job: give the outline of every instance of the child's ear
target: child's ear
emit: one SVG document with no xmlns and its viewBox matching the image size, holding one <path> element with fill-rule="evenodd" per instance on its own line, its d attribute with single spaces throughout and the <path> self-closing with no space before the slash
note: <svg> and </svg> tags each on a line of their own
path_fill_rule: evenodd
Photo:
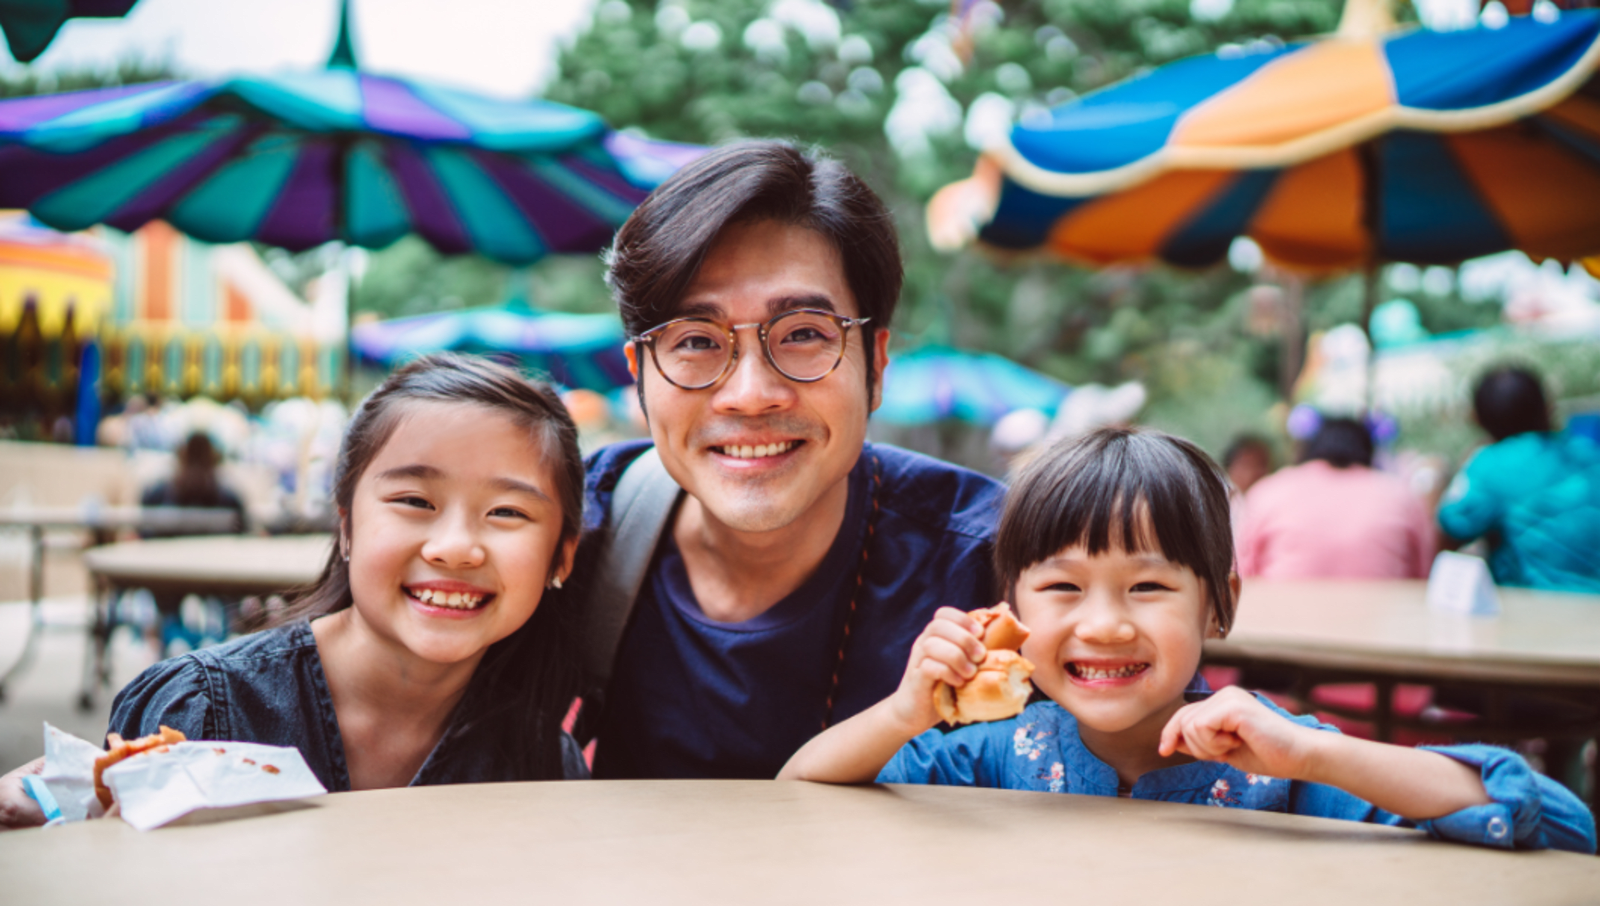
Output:
<svg viewBox="0 0 1600 906">
<path fill-rule="evenodd" d="M 337 541 L 342 558 L 347 562 L 350 557 L 349 511 L 340 507 L 337 511 L 338 517 L 338 532 Z"/>
<path fill-rule="evenodd" d="M 1241 579 L 1237 573 L 1229 573 L 1228 588 L 1232 606 L 1230 609 L 1236 614 L 1242 586 Z M 1214 609 L 1208 616 L 1206 638 L 1224 638 L 1226 633 L 1220 625 Z"/>
<path fill-rule="evenodd" d="M 579 538 L 573 537 L 562 543 L 560 566 L 555 574 L 564 582 L 569 578 L 573 569 L 575 554 Z"/>
</svg>

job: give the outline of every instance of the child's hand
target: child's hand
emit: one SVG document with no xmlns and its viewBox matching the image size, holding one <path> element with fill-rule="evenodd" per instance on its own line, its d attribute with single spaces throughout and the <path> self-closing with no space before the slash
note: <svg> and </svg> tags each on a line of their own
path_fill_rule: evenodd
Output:
<svg viewBox="0 0 1600 906">
<path fill-rule="evenodd" d="M 1205 701 L 1185 706 L 1174 714 L 1163 730 L 1159 750 L 1162 757 L 1181 752 L 1200 760 L 1222 762 L 1243 771 L 1288 779 L 1305 779 L 1310 771 L 1313 751 L 1318 741 L 1318 731 L 1296 725 L 1262 705 L 1253 695 L 1236 687 L 1227 687 Z"/>
<path fill-rule="evenodd" d="M 934 726 L 941 720 L 934 704 L 934 688 L 941 681 L 959 689 L 975 675 L 987 651 L 979 638 L 984 628 L 967 613 L 944 606 L 937 611 L 933 620 L 915 641 L 901 684 L 889 701 L 892 714 L 912 736 Z"/>
</svg>

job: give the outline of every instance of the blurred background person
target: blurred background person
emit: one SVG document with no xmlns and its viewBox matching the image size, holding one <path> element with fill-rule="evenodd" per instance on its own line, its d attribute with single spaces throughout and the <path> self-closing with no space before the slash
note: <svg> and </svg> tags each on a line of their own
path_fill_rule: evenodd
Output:
<svg viewBox="0 0 1600 906">
<path fill-rule="evenodd" d="M 1473 395 L 1475 419 L 1495 442 L 1475 452 L 1450 484 L 1438 512 L 1439 526 L 1450 539 L 1463 543 L 1482 538 L 1488 543 L 1490 571 L 1498 584 L 1593 593 L 1600 592 L 1600 447 L 1588 438 L 1553 430 L 1551 410 L 1538 375 L 1522 367 L 1499 367 L 1481 377 Z"/>
<path fill-rule="evenodd" d="M 1273 578 L 1426 578 L 1437 548 L 1432 520 L 1421 502 L 1400 479 L 1370 468 L 1375 446 L 1365 426 L 1351 418 L 1325 419 L 1306 445 L 1301 463 L 1260 479 L 1245 496 L 1243 520 L 1238 533 L 1240 575 Z"/>
<path fill-rule="evenodd" d="M 1259 481 L 1271 473 L 1273 466 L 1272 447 L 1266 439 L 1256 434 L 1245 433 L 1237 436 L 1225 451 L 1222 463 L 1229 479 L 1232 494 L 1237 497 L 1246 493 Z"/>
<path fill-rule="evenodd" d="M 141 495 L 141 506 L 229 509 L 235 514 L 231 531 L 210 533 L 217 534 L 242 533 L 247 527 L 246 511 L 240 497 L 222 482 L 218 474 L 221 457 L 207 433 L 192 432 L 177 452 L 173 476 L 148 488 Z M 160 588 L 151 590 L 158 615 L 158 624 L 151 633 L 151 639 L 158 649 L 158 656 L 164 656 L 174 641 L 183 641 L 193 650 L 208 641 L 219 641 L 227 635 L 229 621 L 225 615 L 219 617 L 220 626 L 191 627 L 184 622 L 181 611 L 184 595 L 179 592 Z M 199 533 L 191 528 L 180 528 L 170 532 L 150 528 L 142 532 L 143 537 L 161 537 L 175 534 L 190 535 Z M 226 611 L 226 602 L 210 602 L 213 606 L 207 609 Z"/>
<path fill-rule="evenodd" d="M 1244 433 L 1236 436 L 1224 453 L 1222 464 L 1228 477 L 1232 527 L 1237 551 L 1242 539 L 1240 534 L 1244 519 L 1244 496 L 1247 491 L 1272 471 L 1272 448 L 1265 438 L 1251 433 Z"/>
</svg>

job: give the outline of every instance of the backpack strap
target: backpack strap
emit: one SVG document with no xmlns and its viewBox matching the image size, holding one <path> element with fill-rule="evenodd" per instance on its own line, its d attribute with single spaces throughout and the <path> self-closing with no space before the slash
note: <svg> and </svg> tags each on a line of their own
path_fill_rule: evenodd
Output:
<svg viewBox="0 0 1600 906">
<path fill-rule="evenodd" d="M 594 560 L 590 597 L 583 608 L 581 641 L 584 671 L 592 694 L 603 691 L 610 678 L 616 654 L 658 543 L 683 491 L 663 466 L 658 452 L 653 446 L 626 467 L 615 488 L 606 527 L 599 540 L 603 547 Z"/>
</svg>

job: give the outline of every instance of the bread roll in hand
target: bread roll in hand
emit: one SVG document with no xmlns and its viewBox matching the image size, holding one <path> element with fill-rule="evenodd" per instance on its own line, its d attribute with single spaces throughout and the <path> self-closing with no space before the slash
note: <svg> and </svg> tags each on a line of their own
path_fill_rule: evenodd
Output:
<svg viewBox="0 0 1600 906">
<path fill-rule="evenodd" d="M 935 707 L 943 720 L 953 725 L 965 723 L 1006 719 L 1022 712 L 1032 691 L 1028 678 L 1035 667 L 1017 652 L 1030 631 L 1011 614 L 1009 607 L 1002 603 L 994 607 L 968 612 L 984 629 L 979 639 L 988 650 L 975 675 L 958 689 L 942 682 L 937 683 L 934 690 Z"/>
</svg>

